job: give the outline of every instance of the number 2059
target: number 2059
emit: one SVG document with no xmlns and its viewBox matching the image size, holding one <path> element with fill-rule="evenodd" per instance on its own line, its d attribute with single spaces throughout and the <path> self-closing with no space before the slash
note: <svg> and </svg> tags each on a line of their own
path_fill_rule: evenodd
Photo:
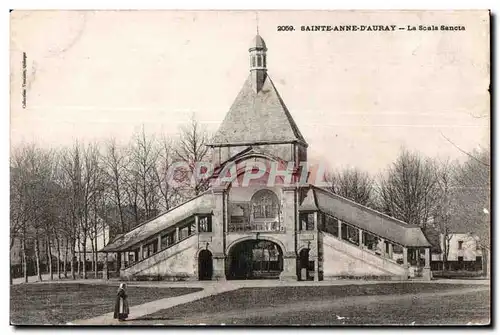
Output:
<svg viewBox="0 0 500 335">
<path fill-rule="evenodd" d="M 277 26 L 277 31 L 293 31 L 295 30 L 293 26 L 289 25 L 291 26 Z"/>
</svg>

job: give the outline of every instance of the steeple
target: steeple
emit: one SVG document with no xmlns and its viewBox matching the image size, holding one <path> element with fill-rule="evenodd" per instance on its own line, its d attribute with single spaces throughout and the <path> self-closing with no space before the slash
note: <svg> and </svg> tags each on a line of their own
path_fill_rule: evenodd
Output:
<svg viewBox="0 0 500 335">
<path fill-rule="evenodd" d="M 252 80 L 252 85 L 255 92 L 259 92 L 264 84 L 266 77 L 267 67 L 267 54 L 266 56 L 267 49 L 266 45 L 262 37 L 258 33 L 253 40 L 249 49 L 250 57 L 250 69 Z"/>
</svg>

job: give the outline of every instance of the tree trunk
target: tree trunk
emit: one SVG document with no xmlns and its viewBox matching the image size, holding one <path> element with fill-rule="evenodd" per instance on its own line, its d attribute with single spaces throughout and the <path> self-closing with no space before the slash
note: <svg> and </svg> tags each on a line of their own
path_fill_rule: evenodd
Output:
<svg viewBox="0 0 500 335">
<path fill-rule="evenodd" d="M 60 241 L 58 237 L 56 235 L 56 239 L 57 257 L 57 264 L 56 266 L 58 279 L 61 279 L 61 250 Z"/>
<path fill-rule="evenodd" d="M 38 281 L 42 281 L 41 271 L 40 262 L 40 255 L 39 244 L 38 235 L 35 239 L 35 252 L 36 266 L 36 270 Z"/>
<path fill-rule="evenodd" d="M 83 265 L 82 263 L 83 269 L 83 279 L 87 279 L 86 264 L 86 251 L 87 253 L 86 247 L 86 243 L 83 243 L 82 247 L 83 259 Z M 86 236 L 84 239 L 84 242 L 86 242 Z"/>
<path fill-rule="evenodd" d="M 64 253 L 63 268 L 64 278 L 67 278 L 67 266 L 68 256 L 69 240 L 67 237 L 65 240 Z"/>
<path fill-rule="evenodd" d="M 80 237 L 78 237 L 77 240 L 78 251 L 77 268 L 77 274 L 80 279 L 81 277 L 81 248 Z"/>
<path fill-rule="evenodd" d="M 50 280 L 53 280 L 53 271 L 52 262 L 51 245 L 50 239 L 48 236 L 46 240 L 47 242 L 47 255 L 49 271 L 50 276 Z"/>
<path fill-rule="evenodd" d="M 23 270 L 24 282 L 27 283 L 28 283 L 28 279 L 27 264 L 26 245 L 25 236 L 23 236 L 23 238 L 21 242 L 22 254 L 23 266 Z"/>
<path fill-rule="evenodd" d="M 99 265 L 98 252 L 97 237 L 94 242 L 95 244 L 94 248 L 95 252 L 95 278 L 98 278 L 98 269 Z"/>
<path fill-rule="evenodd" d="M 70 269 L 71 267 L 71 276 L 73 280 L 76 279 L 75 274 L 75 239 L 73 238 L 71 238 L 71 244 L 70 248 L 71 252 Z"/>
<path fill-rule="evenodd" d="M 94 250 L 95 252 L 94 247 L 94 239 L 92 238 L 90 239 L 91 245 L 91 271 L 94 272 L 95 268 L 95 263 Z"/>
</svg>

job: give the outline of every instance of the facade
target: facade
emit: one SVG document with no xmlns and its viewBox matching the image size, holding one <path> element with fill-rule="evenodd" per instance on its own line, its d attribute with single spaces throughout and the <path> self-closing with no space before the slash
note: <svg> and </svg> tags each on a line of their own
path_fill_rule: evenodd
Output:
<svg viewBox="0 0 500 335">
<path fill-rule="evenodd" d="M 285 280 L 323 280 L 339 278 L 384 278 L 407 279 L 413 277 L 430 278 L 430 244 L 418 226 L 409 225 L 308 183 L 307 158 L 308 145 L 278 92 L 267 71 L 267 46 L 258 34 L 252 42 L 250 49 L 250 73 L 211 143 L 214 171 L 211 177 L 209 190 L 116 238 L 100 251 L 116 254 L 120 277 L 130 279 L 153 278 L 168 280 L 219 280 L 271 278 Z"/>
<path fill-rule="evenodd" d="M 483 269 L 483 251 L 481 248 L 478 237 L 470 233 L 454 233 L 449 236 L 448 247 L 448 254 L 446 258 L 449 270 L 457 270 L 480 271 Z M 442 270 L 442 264 L 444 256 L 443 253 L 432 254 L 432 268 L 438 270 Z M 440 242 L 441 250 L 445 250 L 444 246 L 445 242 L 445 238 L 442 233 L 440 236 Z"/>
</svg>

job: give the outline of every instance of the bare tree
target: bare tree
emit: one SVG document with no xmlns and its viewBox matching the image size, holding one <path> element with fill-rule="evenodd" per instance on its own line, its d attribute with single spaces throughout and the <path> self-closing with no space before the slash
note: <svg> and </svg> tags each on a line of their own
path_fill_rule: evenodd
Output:
<svg viewBox="0 0 500 335">
<path fill-rule="evenodd" d="M 129 191 L 133 193 L 134 204 L 136 213 L 137 224 L 141 218 L 148 219 L 158 214 L 157 206 L 158 198 L 158 192 L 155 172 L 158 158 L 158 151 L 155 142 L 154 137 L 147 137 L 143 126 L 141 131 L 135 135 L 129 150 L 130 158 L 130 163 L 128 166 L 128 175 L 130 182 L 130 186 Z M 143 208 L 144 212 L 143 218 L 138 215 L 139 208 Z"/>
<path fill-rule="evenodd" d="M 77 141 L 71 150 L 68 150 L 64 152 L 61 162 L 61 167 L 63 171 L 60 181 L 64 188 L 69 190 L 69 203 L 67 207 L 68 212 L 67 214 L 68 224 L 66 232 L 66 244 L 70 251 L 70 268 L 72 280 L 76 278 L 75 271 L 76 246 L 80 247 L 79 239 L 80 233 L 80 219 L 82 215 L 82 156 L 82 150 L 80 145 Z M 80 275 L 80 262 L 78 259 L 77 268 L 78 275 Z"/>
<path fill-rule="evenodd" d="M 178 202 L 180 197 L 179 190 L 175 187 L 174 187 L 169 179 L 169 171 L 173 165 L 174 159 L 173 161 L 174 151 L 172 140 L 164 136 L 163 136 L 159 142 L 158 159 L 155 171 L 156 182 L 161 195 L 162 204 L 163 210 L 168 210 Z"/>
<path fill-rule="evenodd" d="M 189 170 L 185 172 L 187 176 L 185 179 L 187 184 L 194 195 L 198 195 L 208 188 L 208 182 L 209 181 L 196 177 L 198 165 L 209 157 L 209 147 L 207 146 L 209 137 L 207 132 L 193 116 L 191 119 L 189 124 L 180 128 L 180 137 L 175 150 L 176 159 L 180 161 L 185 162 Z"/>
<path fill-rule="evenodd" d="M 413 152 L 413 153 L 403 149 L 396 161 L 388 170 L 386 176 L 381 178 L 379 192 L 381 209 L 387 214 L 399 219 L 407 223 L 419 225 L 425 229 L 428 222 L 434 212 L 437 194 L 436 189 L 436 182 L 435 164 L 432 160 L 422 157 L 419 153 Z"/>
<path fill-rule="evenodd" d="M 106 152 L 103 158 L 104 171 L 107 177 L 106 183 L 112 203 L 116 206 L 120 223 L 120 232 L 126 232 L 131 228 L 125 218 L 124 210 L 125 200 L 125 194 L 124 185 L 126 180 L 127 164 L 127 158 L 124 154 L 122 149 L 118 146 L 115 139 L 110 139 L 106 145 Z"/>
<path fill-rule="evenodd" d="M 53 156 L 51 151 L 43 150 L 37 147 L 33 144 L 29 144 L 15 150 L 11 162 L 11 166 L 15 176 L 13 182 L 13 189 L 15 192 L 12 205 L 13 218 L 20 225 L 15 231 L 20 232 L 21 242 L 21 247 L 23 255 L 25 281 L 27 278 L 27 271 L 26 266 L 27 260 L 26 253 L 27 245 L 30 239 L 34 242 L 36 269 L 38 280 L 42 281 L 41 270 L 41 246 L 42 238 L 48 236 L 52 219 L 51 194 L 51 181 L 53 169 Z M 13 242 L 15 235 L 10 237 Z"/>
<path fill-rule="evenodd" d="M 374 197 L 374 181 L 368 173 L 355 169 L 349 169 L 348 168 L 331 173 L 326 176 L 326 180 L 329 184 L 329 190 L 336 194 L 366 206 L 372 206 L 374 202 L 373 195 Z"/>
<path fill-rule="evenodd" d="M 448 260 L 450 248 L 450 242 L 453 236 L 454 230 L 454 214 L 456 210 L 456 204 L 454 200 L 456 193 L 455 176 L 457 167 L 457 163 L 451 162 L 447 160 L 436 166 L 436 190 L 437 194 L 435 212 L 433 223 L 433 227 L 439 234 L 442 250 L 442 258 L 443 270 L 448 269 Z"/>
</svg>

